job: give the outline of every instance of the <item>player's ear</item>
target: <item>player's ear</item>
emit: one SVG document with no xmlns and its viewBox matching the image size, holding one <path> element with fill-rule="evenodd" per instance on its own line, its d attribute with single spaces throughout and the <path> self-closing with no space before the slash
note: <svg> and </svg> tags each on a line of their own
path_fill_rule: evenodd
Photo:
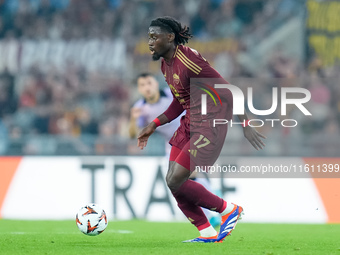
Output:
<svg viewBox="0 0 340 255">
<path fill-rule="evenodd" d="M 173 42 L 175 38 L 175 34 L 173 33 L 169 33 L 168 36 L 168 41 L 169 43 Z"/>
</svg>

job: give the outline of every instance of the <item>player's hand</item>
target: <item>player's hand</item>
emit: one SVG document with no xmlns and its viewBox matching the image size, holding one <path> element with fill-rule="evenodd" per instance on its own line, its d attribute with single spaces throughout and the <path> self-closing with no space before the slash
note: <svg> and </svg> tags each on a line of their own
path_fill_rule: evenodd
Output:
<svg viewBox="0 0 340 255">
<path fill-rule="evenodd" d="M 263 149 L 265 146 L 264 141 L 263 143 L 262 139 L 266 139 L 266 138 L 263 134 L 259 133 L 256 129 L 250 126 L 248 126 L 243 128 L 244 135 L 247 139 L 252 145 L 256 150 Z"/>
<path fill-rule="evenodd" d="M 152 121 L 149 125 L 142 129 L 140 133 L 137 138 L 138 139 L 137 144 L 137 145 L 141 150 L 145 147 L 146 147 L 149 136 L 154 132 L 156 128 L 156 124 Z"/>
</svg>

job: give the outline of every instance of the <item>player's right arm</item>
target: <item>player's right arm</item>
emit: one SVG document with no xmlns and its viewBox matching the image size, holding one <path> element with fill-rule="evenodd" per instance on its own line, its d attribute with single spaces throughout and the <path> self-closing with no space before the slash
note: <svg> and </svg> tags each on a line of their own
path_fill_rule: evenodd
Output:
<svg viewBox="0 0 340 255">
<path fill-rule="evenodd" d="M 146 147 L 148 139 L 151 135 L 156 130 L 157 126 L 156 122 L 152 121 L 146 127 L 142 129 L 138 136 L 137 141 L 137 146 L 141 149 L 143 149 L 145 147 Z M 156 118 L 159 120 L 160 124 L 161 125 L 165 124 L 169 122 L 169 120 L 165 114 L 164 113 L 160 115 Z"/>
<path fill-rule="evenodd" d="M 174 97 L 172 102 L 166 111 L 162 114 L 157 117 L 158 121 L 157 125 L 155 121 L 152 121 L 149 125 L 142 129 L 142 130 L 138 136 L 137 146 L 141 149 L 143 149 L 147 144 L 148 139 L 152 133 L 156 130 L 157 126 L 160 126 L 170 122 L 178 117 L 184 110 L 182 106 L 176 98 Z"/>
</svg>

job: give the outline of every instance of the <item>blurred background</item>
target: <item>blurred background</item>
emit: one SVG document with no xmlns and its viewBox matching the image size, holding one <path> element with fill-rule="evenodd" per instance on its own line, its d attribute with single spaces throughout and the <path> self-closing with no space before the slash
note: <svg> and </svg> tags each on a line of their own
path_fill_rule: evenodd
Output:
<svg viewBox="0 0 340 255">
<path fill-rule="evenodd" d="M 257 109 L 267 109 L 271 106 L 272 87 L 305 87 L 311 92 L 312 97 L 307 107 L 314 116 L 304 116 L 296 107 L 289 110 L 285 119 L 297 119 L 299 123 L 296 128 L 264 127 L 259 129 L 267 136 L 267 149 L 259 153 L 252 148 L 243 137 L 242 130 L 234 128 L 227 137 L 228 146 L 223 150 L 223 155 L 327 157 L 339 156 L 340 140 L 340 62 L 340 24 L 339 20 L 340 2 L 334 1 L 274 0 L 270 1 L 256 0 L 170 0 L 164 1 L 148 0 L 0 0 L 0 155 L 141 155 L 135 140 L 131 140 L 128 135 L 130 108 L 139 97 L 136 87 L 136 77 L 139 73 L 147 71 L 154 73 L 161 85 L 166 86 L 160 70 L 160 62 L 152 62 L 147 44 L 149 23 L 154 18 L 166 15 L 175 17 L 183 24 L 189 25 L 194 37 L 188 46 L 197 50 L 218 70 L 225 79 L 245 90 L 250 86 L 254 88 L 254 103 Z M 165 141 L 155 134 L 143 154 L 152 155 L 163 155 Z M 271 117 L 280 118 L 279 111 Z"/>
</svg>

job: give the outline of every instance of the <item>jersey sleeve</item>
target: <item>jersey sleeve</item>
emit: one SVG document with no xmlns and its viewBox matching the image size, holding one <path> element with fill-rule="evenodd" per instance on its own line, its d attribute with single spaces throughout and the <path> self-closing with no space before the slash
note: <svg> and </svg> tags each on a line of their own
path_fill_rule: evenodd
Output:
<svg viewBox="0 0 340 255">
<path fill-rule="evenodd" d="M 222 77 L 209 63 L 204 57 L 202 57 L 200 53 L 199 53 L 195 50 L 188 47 L 186 51 L 187 58 L 190 60 L 188 70 L 188 76 L 191 78 L 222 78 Z"/>
<path fill-rule="evenodd" d="M 183 113 L 184 109 L 182 105 L 179 102 L 177 98 L 173 95 L 173 99 L 167 110 L 163 113 L 168 118 L 169 122 L 170 122 L 175 119 Z"/>
</svg>

